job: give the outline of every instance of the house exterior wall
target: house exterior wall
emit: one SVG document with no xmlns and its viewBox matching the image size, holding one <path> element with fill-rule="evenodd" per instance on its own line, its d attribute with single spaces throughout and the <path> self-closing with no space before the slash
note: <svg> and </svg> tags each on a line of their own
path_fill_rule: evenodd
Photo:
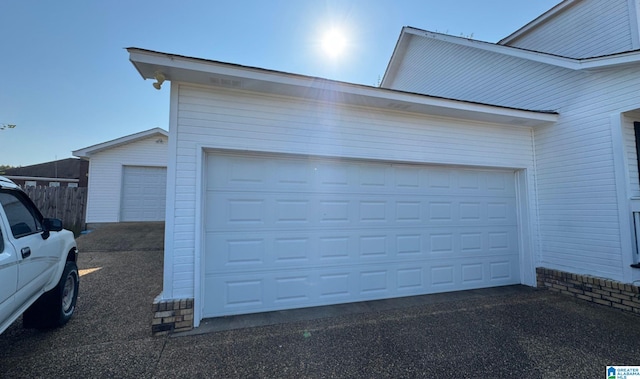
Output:
<svg viewBox="0 0 640 379">
<path fill-rule="evenodd" d="M 398 90 L 469 101 L 533 110 L 558 110 L 572 95 L 576 90 L 576 84 L 589 74 L 568 69 L 501 54 L 477 48 L 472 48 L 452 43 L 437 38 L 426 38 L 419 35 L 410 35 L 406 52 L 391 82 L 385 82 L 385 87 Z"/>
<path fill-rule="evenodd" d="M 167 137 L 158 135 L 98 152 L 91 156 L 89 170 L 89 184 L 86 223 L 93 223 L 120 222 L 120 205 L 122 185 L 122 167 L 126 165 L 158 167 L 165 167 L 167 163 Z M 158 139 L 163 139 L 163 143 L 156 143 Z"/>
<path fill-rule="evenodd" d="M 537 211 L 540 228 L 539 241 L 539 266 L 574 273 L 592 275 L 625 282 L 632 278 L 628 263 L 632 255 L 629 199 L 640 194 L 635 156 L 635 144 L 632 121 L 627 121 L 619 136 L 612 134 L 612 118 L 640 107 L 640 93 L 636 90 L 640 84 L 640 76 L 635 68 L 617 68 L 595 71 L 576 71 L 419 36 L 412 36 L 407 52 L 392 85 L 394 89 L 528 109 L 550 109 L 560 113 L 558 124 L 535 129 L 534 133 L 537 195 L 539 207 Z M 624 148 L 622 172 L 626 172 L 624 180 L 618 181 L 615 174 L 618 168 L 615 158 L 616 151 Z"/>
<path fill-rule="evenodd" d="M 415 114 L 341 105 L 324 101 L 311 101 L 178 83 L 172 84 L 172 100 L 168 176 L 168 200 L 176 205 L 168 210 L 165 244 L 165 271 L 163 299 L 197 298 L 195 279 L 201 276 L 196 270 L 196 262 L 199 258 L 198 238 L 200 195 L 199 178 L 202 174 L 203 149 L 225 149 L 406 162 L 520 169 L 525 173 L 522 181 L 528 200 L 524 203 L 528 213 L 534 214 L 533 157 L 532 132 L 530 128 L 519 128 L 424 116 Z M 535 285 L 535 276 L 531 273 L 531 285 Z"/>
<path fill-rule="evenodd" d="M 636 11 L 632 0 L 581 0 L 551 18 L 541 25 L 508 43 L 509 46 L 516 47 L 574 58 L 582 58 L 600 56 L 627 51 L 634 50 L 634 37 L 631 26 L 635 20 L 630 16 Z"/>
<path fill-rule="evenodd" d="M 636 89 L 640 82 L 640 76 L 632 69 L 597 72 L 580 86 L 581 90 L 576 92 L 571 102 L 560 111 L 560 121 L 554 126 L 541 128 L 535 131 L 536 158 L 541 249 L 540 266 L 580 274 L 586 274 L 626 282 L 630 276 L 630 269 L 626 263 L 630 258 L 632 253 L 628 239 L 629 223 L 620 221 L 629 219 L 630 209 L 620 206 L 636 192 L 628 192 L 627 188 L 632 188 L 630 181 L 637 181 L 637 174 L 628 176 L 626 181 L 616 181 L 615 150 L 623 148 L 624 142 L 612 132 L 612 118 L 619 118 L 623 112 L 640 107 L 640 96 Z M 630 174 L 632 167 L 636 165 L 630 158 L 636 155 L 628 150 L 623 164 Z M 632 146 L 627 141 L 627 149 Z"/>
</svg>

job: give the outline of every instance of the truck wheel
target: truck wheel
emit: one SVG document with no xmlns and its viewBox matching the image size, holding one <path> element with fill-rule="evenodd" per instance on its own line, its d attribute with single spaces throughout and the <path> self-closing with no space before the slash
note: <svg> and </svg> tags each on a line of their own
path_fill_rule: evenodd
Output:
<svg viewBox="0 0 640 379">
<path fill-rule="evenodd" d="M 51 290 L 43 294 L 23 315 L 23 323 L 24 327 L 41 329 L 57 327 L 61 326 L 67 323 L 74 313 L 77 300 L 79 284 L 79 276 L 77 266 L 75 262 L 71 261 L 66 263 L 64 271 L 58 284 Z"/>
<path fill-rule="evenodd" d="M 59 317 L 58 320 L 58 326 L 64 325 L 70 319 L 74 312 L 77 300 L 79 285 L 79 275 L 76 263 L 71 261 L 67 263 L 59 284 L 55 289 L 59 289 L 59 296 L 57 300 L 61 312 L 57 312 Z"/>
</svg>

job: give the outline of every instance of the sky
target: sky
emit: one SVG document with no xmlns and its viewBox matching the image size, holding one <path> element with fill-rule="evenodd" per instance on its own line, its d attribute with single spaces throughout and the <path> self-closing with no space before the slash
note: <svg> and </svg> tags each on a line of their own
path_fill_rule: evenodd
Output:
<svg viewBox="0 0 640 379">
<path fill-rule="evenodd" d="M 377 86 L 383 75 L 403 26 L 407 26 L 490 42 L 497 42 L 558 4 L 560 0 L 230 0 L 153 0 L 0 0 L 0 125 L 17 125 L 0 131 L 0 165 L 23 166 L 71 157 L 73 151 L 156 127 L 169 129 L 169 87 L 165 85 L 159 92 L 153 88 L 151 80 L 143 80 L 128 59 L 127 46 L 366 85 Z M 332 29 L 341 30 L 345 49 L 335 57 L 323 49 L 323 35 Z"/>
</svg>

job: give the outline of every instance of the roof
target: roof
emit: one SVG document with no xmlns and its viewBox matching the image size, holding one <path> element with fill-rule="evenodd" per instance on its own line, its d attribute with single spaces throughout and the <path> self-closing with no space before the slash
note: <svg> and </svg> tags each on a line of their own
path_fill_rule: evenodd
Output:
<svg viewBox="0 0 640 379">
<path fill-rule="evenodd" d="M 519 58 L 572 70 L 599 70 L 630 65 L 640 66 L 640 50 L 636 50 L 589 58 L 572 58 L 514 47 L 496 44 L 462 37 L 458 37 L 424 30 L 408 26 L 404 26 L 384 75 L 381 86 L 385 86 L 394 76 L 403 56 L 407 51 L 410 39 L 414 36 L 431 39 L 479 50 L 510 57 Z"/>
<path fill-rule="evenodd" d="M 130 60 L 144 79 L 156 79 L 153 87 L 158 88 L 163 80 L 221 87 L 233 90 L 240 90 L 323 101 L 397 111 L 411 112 L 446 117 L 496 123 L 515 126 L 532 126 L 545 125 L 557 121 L 557 114 L 549 111 L 519 109 L 465 101 L 330 80 L 326 79 L 252 67 L 131 47 L 127 49 L 130 55 Z"/>
<path fill-rule="evenodd" d="M 168 132 L 160 128 L 153 128 L 148 130 L 126 136 L 109 141 L 87 147 L 73 151 L 72 154 L 77 157 L 88 159 L 92 155 L 99 152 L 117 147 L 149 138 L 149 137 L 158 136 L 168 137 Z"/>
</svg>

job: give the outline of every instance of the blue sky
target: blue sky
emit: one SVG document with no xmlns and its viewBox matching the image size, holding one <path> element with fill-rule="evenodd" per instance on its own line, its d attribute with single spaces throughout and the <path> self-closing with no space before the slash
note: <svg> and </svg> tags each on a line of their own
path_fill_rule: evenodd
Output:
<svg viewBox="0 0 640 379">
<path fill-rule="evenodd" d="M 408 26 L 491 42 L 497 42 L 557 4 L 561 0 L 312 0 L 238 0 L 222 1 L 200 0 L 169 1 L 125 0 L 1 0 L 0 5 L 0 124 L 16 124 L 17 128 L 0 130 L 0 164 L 22 166 L 70 157 L 72 151 L 155 127 L 168 128 L 169 91 L 166 85 L 160 92 L 152 88 L 151 81 L 142 79 L 128 60 L 125 47 L 135 47 L 368 85 L 377 85 L 385 70 L 402 27 Z M 339 27 L 344 31 L 348 46 L 340 57 L 330 60 L 319 46 L 322 34 L 332 27 Z"/>
</svg>

